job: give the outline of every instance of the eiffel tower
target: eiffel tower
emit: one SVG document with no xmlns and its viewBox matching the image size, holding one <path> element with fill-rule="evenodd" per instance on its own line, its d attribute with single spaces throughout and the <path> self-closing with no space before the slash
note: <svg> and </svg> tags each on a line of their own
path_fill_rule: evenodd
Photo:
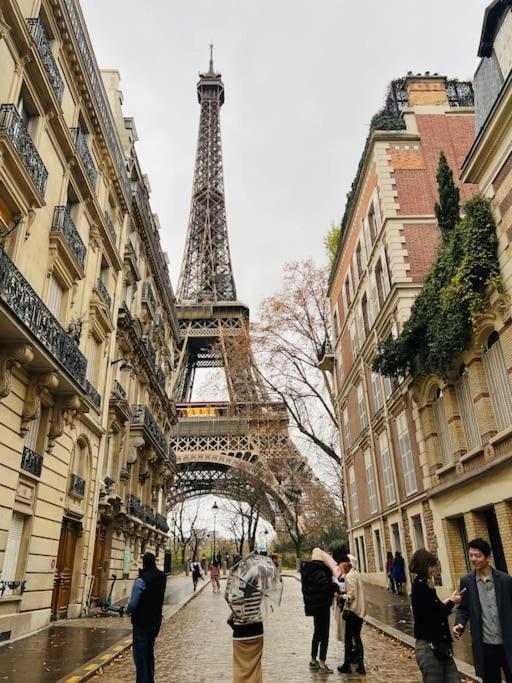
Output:
<svg viewBox="0 0 512 683">
<path fill-rule="evenodd" d="M 178 474 L 170 496 L 170 504 L 207 493 L 229 496 L 241 480 L 232 471 L 241 469 L 247 476 L 246 489 L 263 484 L 269 495 L 268 517 L 287 508 L 287 498 L 282 483 L 290 466 L 298 467 L 303 461 L 288 435 L 288 415 L 283 403 L 271 402 L 260 379 L 249 342 L 249 308 L 238 300 L 230 256 L 226 216 L 220 123 L 220 110 L 224 102 L 225 93 L 221 75 L 214 70 L 212 49 L 210 45 L 209 71 L 201 74 L 197 86 L 198 100 L 201 108 L 189 224 L 177 292 L 177 315 L 183 342 L 177 368 L 174 393 L 179 416 L 171 442 L 177 456 Z M 224 367 L 229 398 L 226 402 L 191 402 L 197 369 Z"/>
</svg>

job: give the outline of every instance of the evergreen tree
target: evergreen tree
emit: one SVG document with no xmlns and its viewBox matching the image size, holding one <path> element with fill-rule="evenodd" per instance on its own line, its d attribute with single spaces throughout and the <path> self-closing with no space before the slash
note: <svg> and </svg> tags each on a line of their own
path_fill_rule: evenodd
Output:
<svg viewBox="0 0 512 683">
<path fill-rule="evenodd" d="M 444 241 L 452 231 L 460 217 L 460 212 L 459 203 L 460 195 L 458 187 L 454 184 L 452 170 L 448 164 L 445 155 L 441 152 L 436 176 L 438 187 L 439 201 L 435 205 L 435 212 L 443 239 Z"/>
</svg>

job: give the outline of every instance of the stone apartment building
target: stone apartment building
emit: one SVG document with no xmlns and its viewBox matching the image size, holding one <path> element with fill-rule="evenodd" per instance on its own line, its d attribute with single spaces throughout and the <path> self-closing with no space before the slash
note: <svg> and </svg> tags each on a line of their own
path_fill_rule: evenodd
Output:
<svg viewBox="0 0 512 683">
<path fill-rule="evenodd" d="M 332 271 L 329 288 L 334 345 L 333 352 L 337 407 L 342 445 L 350 544 L 366 580 L 386 586 L 385 565 L 387 551 L 401 551 L 407 560 L 415 549 L 426 545 L 435 551 L 437 547 L 428 479 L 424 476 L 415 425 L 417 410 L 411 397 L 410 378 L 398 383 L 372 372 L 371 366 L 379 341 L 399 332 L 409 316 L 412 305 L 435 254 L 440 237 L 433 208 L 437 197 L 436 173 L 440 152 L 444 153 L 457 178 L 474 136 L 473 94 L 471 85 L 428 73 L 424 75 L 409 75 L 390 84 L 384 109 L 372 119 L 370 132 L 347 203 L 337 255 Z M 476 185 L 460 185 L 461 200 L 469 199 L 476 189 Z"/>
<path fill-rule="evenodd" d="M 77 0 L 6 0 L 0 4 L 0 624 L 0 641 L 16 638 L 44 626 L 51 619 L 78 616 L 105 595 L 111 573 L 118 575 L 116 598 L 126 595 L 145 549 L 155 551 L 161 564 L 167 540 L 166 494 L 174 475 L 175 456 L 169 446 L 170 429 L 177 417 L 171 396 L 174 362 L 179 333 L 166 260 L 160 245 L 158 218 L 150 211 L 148 179 L 142 173 L 134 146 L 137 139 L 134 121 L 123 117 L 117 72 L 100 73 Z"/>
<path fill-rule="evenodd" d="M 462 182 L 478 185 L 483 195 L 490 198 L 497 229 L 499 263 L 507 304 L 500 307 L 497 292 L 491 292 L 489 308 L 479 317 L 474 335 L 465 353 L 453 360 L 453 373 L 448 379 L 432 376 L 421 379 L 417 387 L 417 433 L 425 480 L 430 488 L 429 495 L 444 584 L 450 587 L 469 566 L 466 547 L 467 539 L 478 535 L 490 539 L 495 567 L 511 573 L 512 565 L 512 321 L 510 306 L 512 287 L 512 1 L 500 0 L 491 3 L 486 10 L 478 53 L 481 59 L 474 78 L 476 137 L 462 166 Z"/>
</svg>

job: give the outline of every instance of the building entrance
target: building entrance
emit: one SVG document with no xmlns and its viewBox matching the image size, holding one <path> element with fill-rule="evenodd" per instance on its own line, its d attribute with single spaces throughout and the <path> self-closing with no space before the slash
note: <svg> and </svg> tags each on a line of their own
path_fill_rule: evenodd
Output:
<svg viewBox="0 0 512 683">
<path fill-rule="evenodd" d="M 77 539 L 80 531 L 78 524 L 71 520 L 64 518 L 61 529 L 53 591 L 52 595 L 51 614 L 52 619 L 66 618 L 70 600 L 73 571 Z"/>
</svg>

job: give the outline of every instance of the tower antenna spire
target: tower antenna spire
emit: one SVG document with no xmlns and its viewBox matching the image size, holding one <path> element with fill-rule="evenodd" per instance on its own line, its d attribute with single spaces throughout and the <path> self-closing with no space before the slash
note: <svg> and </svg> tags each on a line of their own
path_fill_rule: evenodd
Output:
<svg viewBox="0 0 512 683">
<path fill-rule="evenodd" d="M 212 73 L 214 72 L 213 67 L 213 52 L 214 44 L 211 42 L 209 46 L 210 48 L 210 57 L 209 68 L 209 72 Z"/>
</svg>

